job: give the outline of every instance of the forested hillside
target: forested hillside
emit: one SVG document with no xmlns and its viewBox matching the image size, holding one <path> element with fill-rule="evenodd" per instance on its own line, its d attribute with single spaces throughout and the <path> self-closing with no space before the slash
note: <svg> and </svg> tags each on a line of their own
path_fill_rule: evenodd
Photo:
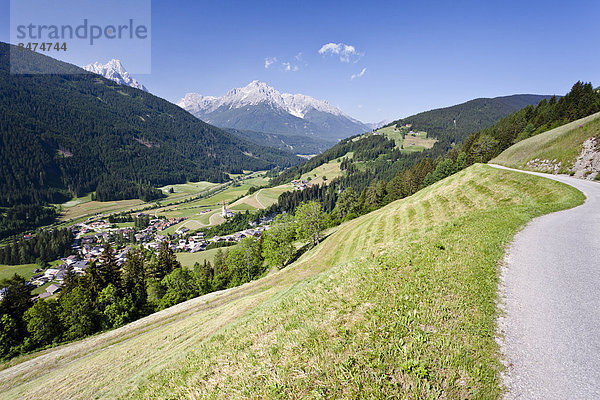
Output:
<svg viewBox="0 0 600 400">
<path fill-rule="evenodd" d="M 528 106 L 504 118 L 494 125 L 480 131 L 466 139 L 463 148 L 469 163 L 480 162 L 487 162 L 517 142 L 600 111 L 600 92 L 594 89 L 591 83 L 577 82 L 565 96 L 557 99 L 554 95 L 548 101 L 543 100 L 536 106 Z"/>
<path fill-rule="evenodd" d="M 382 136 L 368 135 L 346 139 L 320 155 L 298 166 L 288 169 L 272 181 L 275 185 L 296 178 L 331 160 L 340 159 L 344 174 L 324 187 L 316 185 L 309 189 L 282 194 L 274 207 L 290 212 L 305 200 L 316 200 L 322 202 L 325 212 L 331 212 L 333 222 L 350 219 L 381 207 L 395 200 L 409 196 L 426 187 L 475 163 L 486 163 L 516 142 L 553 128 L 600 111 L 600 93 L 589 83 L 577 82 L 568 94 L 561 98 L 553 97 L 541 100 L 537 106 L 530 105 L 505 117 L 492 126 L 471 135 L 460 146 L 452 146 L 439 142 L 431 149 L 418 153 L 403 153 L 395 147 L 394 142 Z"/>
<path fill-rule="evenodd" d="M 10 45 L 0 42 L 0 193 L 0 238 L 52 221 L 51 210 L 42 208 L 45 203 L 61 203 L 73 196 L 96 190 L 99 201 L 132 198 L 151 200 L 162 195 L 152 187 L 202 180 L 220 182 L 227 179 L 226 172 L 238 173 L 244 170 L 256 170 L 290 166 L 302 160 L 289 152 L 261 146 L 235 137 L 198 119 L 174 104 L 145 92 L 119 84 L 40 54 L 24 50 L 13 52 L 13 69 L 25 68 L 29 71 L 62 71 L 65 75 L 49 74 L 24 75 L 10 74 Z M 26 214 L 11 211 L 10 206 L 31 205 Z M 17 215 L 26 215 L 25 219 L 13 218 Z"/>
<path fill-rule="evenodd" d="M 120 85 L 94 74 L 80 73 L 73 75 L 14 75 L 9 73 L 9 45 L 0 43 L 0 91 L 3 95 L 0 101 L 0 206 L 62 201 L 67 197 L 95 190 L 100 182 L 112 180 L 135 186 L 144 185 L 159 186 L 191 180 L 223 181 L 225 172 L 265 169 L 275 166 L 289 166 L 299 161 L 296 157 L 287 152 L 267 148 L 241 140 L 199 120 L 175 105 L 143 91 Z M 16 54 L 16 62 L 44 71 L 50 65 L 60 65 L 66 73 L 82 71 L 34 52 L 23 51 Z M 105 187 L 120 186 L 106 183 Z"/>
<path fill-rule="evenodd" d="M 453 143 L 461 143 L 467 136 L 490 126 L 509 114 L 526 106 L 539 103 L 543 99 L 548 99 L 552 96 L 524 94 L 492 98 L 479 98 L 457 105 L 428 111 L 395 121 L 387 126 L 394 125 L 400 127 L 411 123 L 413 130 L 426 131 L 428 135 L 442 141 Z"/>
</svg>

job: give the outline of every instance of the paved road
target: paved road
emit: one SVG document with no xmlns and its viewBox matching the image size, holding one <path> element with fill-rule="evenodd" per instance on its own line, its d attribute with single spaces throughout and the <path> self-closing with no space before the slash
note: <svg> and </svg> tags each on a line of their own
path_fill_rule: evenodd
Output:
<svg viewBox="0 0 600 400">
<path fill-rule="evenodd" d="M 255 198 L 259 205 L 264 209 L 266 208 L 260 201 L 258 198 L 258 196 L 262 191 L 264 189 L 261 189 L 256 193 Z"/>
<path fill-rule="evenodd" d="M 499 321 L 501 347 L 508 368 L 502 380 L 508 389 L 506 399 L 600 399 L 600 184 L 569 177 L 532 173 L 566 183 L 582 191 L 587 197 L 585 204 L 576 208 L 547 215 L 533 220 L 523 231 L 516 235 L 507 255 L 507 265 L 502 274 L 501 295 L 506 314 Z"/>
</svg>

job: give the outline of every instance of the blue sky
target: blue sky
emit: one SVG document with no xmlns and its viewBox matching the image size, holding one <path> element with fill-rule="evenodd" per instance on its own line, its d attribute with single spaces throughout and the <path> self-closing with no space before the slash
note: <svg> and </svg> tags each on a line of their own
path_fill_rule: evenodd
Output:
<svg viewBox="0 0 600 400">
<path fill-rule="evenodd" d="M 151 12 L 151 74 L 132 74 L 155 94 L 171 101 L 176 101 L 188 92 L 222 96 L 230 88 L 243 86 L 255 79 L 263 81 L 283 92 L 300 93 L 327 100 L 352 116 L 368 122 L 397 118 L 434 108 L 456 104 L 477 97 L 491 97 L 518 93 L 565 94 L 576 80 L 590 81 L 600 87 L 600 45 L 600 1 L 372 1 L 368 2 L 280 1 L 224 1 L 165 1 L 153 0 Z M 0 0 L 0 40 L 9 41 L 9 0 Z M 110 55 L 91 48 L 78 54 L 78 63 L 107 62 Z M 105 12 L 96 12 L 98 1 L 90 2 L 90 15 L 101 15 L 110 19 L 111 13 L 124 17 L 135 14 L 135 9 L 113 8 Z M 127 68 L 135 72 L 140 57 L 135 51 L 125 52 L 114 50 Z M 319 50 L 328 43 L 335 43 L 342 53 L 336 55 L 331 51 L 320 54 Z M 53 12 L 61 16 L 61 6 L 67 2 L 54 0 Z M 275 61 L 265 68 L 267 59 Z"/>
</svg>

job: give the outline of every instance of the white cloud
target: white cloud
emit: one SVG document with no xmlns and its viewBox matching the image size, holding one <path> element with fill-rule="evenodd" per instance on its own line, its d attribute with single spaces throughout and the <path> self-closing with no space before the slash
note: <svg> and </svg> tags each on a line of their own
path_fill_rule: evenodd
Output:
<svg viewBox="0 0 600 400">
<path fill-rule="evenodd" d="M 358 52 L 354 46 L 341 43 L 326 43 L 319 49 L 318 53 L 324 56 L 330 55 L 334 55 L 339 56 L 340 62 L 348 62 L 352 59 L 358 60 L 362 55 L 362 54 Z"/>
<path fill-rule="evenodd" d="M 265 69 L 271 69 L 276 67 L 274 66 L 279 66 L 281 71 L 288 72 L 295 72 L 299 70 L 300 69 L 298 65 L 293 64 L 290 62 L 279 61 L 277 57 L 268 57 L 266 58 L 265 59 Z"/>
<path fill-rule="evenodd" d="M 298 61 L 302 60 L 303 53 L 301 52 L 299 52 L 294 58 Z"/>
<path fill-rule="evenodd" d="M 363 77 L 367 70 L 367 68 L 365 67 L 357 74 L 352 74 L 350 79 L 353 80 L 357 78 Z"/>
<path fill-rule="evenodd" d="M 266 59 L 265 57 L 265 62 L 264 67 L 265 65 L 265 69 L 269 69 L 270 66 L 276 62 L 277 62 L 277 57 L 267 57 Z"/>
<path fill-rule="evenodd" d="M 296 65 L 292 65 L 291 63 L 287 62 L 282 62 L 282 66 L 284 67 L 284 71 L 289 72 L 295 72 L 299 70 L 299 67 Z"/>
</svg>

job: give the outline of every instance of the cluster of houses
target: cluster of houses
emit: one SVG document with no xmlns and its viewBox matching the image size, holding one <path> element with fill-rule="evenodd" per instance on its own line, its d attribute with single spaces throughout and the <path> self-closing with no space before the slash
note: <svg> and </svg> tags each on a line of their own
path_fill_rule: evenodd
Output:
<svg viewBox="0 0 600 400">
<path fill-rule="evenodd" d="M 215 236 L 208 241 L 217 243 L 222 242 L 239 242 L 245 238 L 250 237 L 257 238 L 261 236 L 263 232 L 267 230 L 270 227 L 267 225 L 262 225 L 256 227 L 252 229 L 246 229 L 242 231 L 236 232 L 232 234 L 220 237 L 221 236 Z"/>
<path fill-rule="evenodd" d="M 33 299 L 43 299 L 53 295 L 60 291 L 62 284 L 67 275 L 69 269 L 70 267 L 75 274 L 84 274 L 88 265 L 88 261 L 80 260 L 78 256 L 72 255 L 66 258 L 60 260 L 64 263 L 56 267 L 49 268 L 44 271 L 41 271 L 37 269 L 33 272 L 36 274 L 32 276 L 29 282 L 33 286 L 39 287 L 51 282 L 52 282 L 46 289 L 46 290 Z"/>
<path fill-rule="evenodd" d="M 50 297 L 59 291 L 68 273 L 70 268 L 74 274 L 83 275 L 90 263 L 97 261 L 98 257 L 104 252 L 104 247 L 95 247 L 93 256 L 90 252 L 83 254 L 83 250 L 78 255 L 74 255 L 61 259 L 62 263 L 55 267 L 49 268 L 43 271 L 38 269 L 34 270 L 34 274 L 29 281 L 30 285 L 37 287 L 52 283 L 45 289 L 47 290 L 34 298 L 34 299 Z M 116 261 L 119 266 L 124 264 L 127 258 L 127 254 L 131 249 L 130 245 L 116 251 Z"/>
<path fill-rule="evenodd" d="M 85 273 L 88 266 L 99 258 L 104 251 L 107 244 L 111 244 L 116 250 L 117 265 L 123 265 L 127 258 L 127 253 L 131 250 L 131 246 L 120 246 L 115 243 L 116 236 L 121 235 L 128 241 L 132 241 L 132 237 L 146 249 L 158 251 L 163 242 L 167 242 L 172 251 L 187 252 L 195 252 L 204 251 L 212 243 L 237 242 L 249 237 L 258 238 L 267 230 L 274 217 L 269 216 L 250 222 L 249 228 L 224 236 L 216 236 L 206 240 L 204 233 L 200 232 L 186 237 L 188 229 L 184 227 L 179 228 L 172 236 L 159 233 L 168 227 L 181 222 L 186 218 L 156 219 L 150 220 L 150 226 L 136 232 L 134 228 L 115 228 L 104 220 L 88 221 L 70 226 L 75 236 L 73 248 L 78 253 L 62 259 L 60 265 L 43 270 L 38 269 L 34 270 L 34 274 L 28 283 L 34 287 L 46 286 L 46 290 L 33 299 L 43 299 L 51 296 L 59 292 L 69 270 L 81 275 Z M 224 206 L 224 212 L 230 211 Z M 0 293 L 0 300 L 4 294 L 4 293 Z"/>
<path fill-rule="evenodd" d="M 99 242 L 106 239 L 109 235 L 109 233 L 114 233 L 112 234 L 120 233 L 127 235 L 133 232 L 133 228 L 112 228 L 111 224 L 103 220 L 99 220 L 91 223 L 84 222 L 73 225 L 70 228 L 74 231 L 76 240 L 80 240 L 85 239 L 87 243 L 95 241 Z"/>
<path fill-rule="evenodd" d="M 155 231 L 162 231 L 172 226 L 182 222 L 187 219 L 184 217 L 178 217 L 180 218 L 160 219 L 162 218 L 149 219 L 149 225 L 145 228 L 139 232 L 144 232 L 151 233 Z M 136 218 L 140 218 L 148 215 L 144 213 L 138 213 Z"/>
<path fill-rule="evenodd" d="M 167 242 L 172 251 L 187 252 L 195 252 L 204 251 L 210 243 L 238 242 L 247 237 L 260 237 L 274 218 L 269 216 L 250 223 L 250 228 L 224 236 L 217 236 L 207 240 L 202 232 L 186 237 L 190 229 L 183 227 L 178 228 L 173 235 L 158 233 L 168 227 L 184 221 L 186 218 L 156 219 L 149 220 L 149 226 L 136 232 L 133 228 L 113 228 L 112 225 L 102 220 L 77 224 L 71 227 L 76 235 L 75 243 L 73 247 L 79 254 L 83 262 L 92 263 L 103 253 L 105 243 L 113 243 L 115 234 L 122 234 L 126 240 L 130 241 L 131 235 L 144 248 L 158 252 L 163 242 Z M 117 256 L 120 265 L 125 262 L 127 252 L 130 248 L 126 247 L 123 252 L 118 252 Z M 223 211 L 227 216 L 232 212 L 223 204 Z M 146 214 L 140 213 L 136 216 L 141 217 Z"/>
<path fill-rule="evenodd" d="M 306 180 L 294 180 L 291 182 L 294 188 L 294 189 L 299 190 L 304 190 L 304 189 L 312 187 L 312 183 Z"/>
<path fill-rule="evenodd" d="M 156 231 L 162 231 L 172 226 L 182 222 L 186 220 L 185 216 L 179 218 L 171 218 L 167 220 L 161 219 L 154 219 L 150 220 L 150 224 L 149 225 L 146 229 L 150 229 L 151 231 L 155 230 Z"/>
<path fill-rule="evenodd" d="M 171 218 L 167 220 L 163 219 L 151 219 L 148 226 L 134 234 L 135 240 L 137 242 L 146 242 L 151 239 L 154 233 L 163 231 L 168 228 L 172 226 L 182 222 L 186 220 L 185 216 L 178 218 Z M 138 217 L 146 215 L 139 212 Z"/>
<path fill-rule="evenodd" d="M 249 224 L 251 227 L 255 227 L 259 226 L 268 225 L 273 222 L 273 221 L 275 217 L 274 215 L 269 215 L 271 216 L 266 216 L 262 217 L 258 220 L 249 222 Z"/>
<path fill-rule="evenodd" d="M 219 243 L 230 242 L 228 243 L 238 242 L 248 237 L 257 238 L 261 236 L 263 232 L 270 227 L 267 225 L 255 225 L 255 227 L 236 232 L 232 234 L 224 236 L 216 236 L 206 241 L 203 233 L 199 233 L 186 239 L 180 239 L 176 245 L 171 244 L 173 251 L 192 252 L 192 253 L 206 250 L 209 244 L 214 243 Z"/>
</svg>

